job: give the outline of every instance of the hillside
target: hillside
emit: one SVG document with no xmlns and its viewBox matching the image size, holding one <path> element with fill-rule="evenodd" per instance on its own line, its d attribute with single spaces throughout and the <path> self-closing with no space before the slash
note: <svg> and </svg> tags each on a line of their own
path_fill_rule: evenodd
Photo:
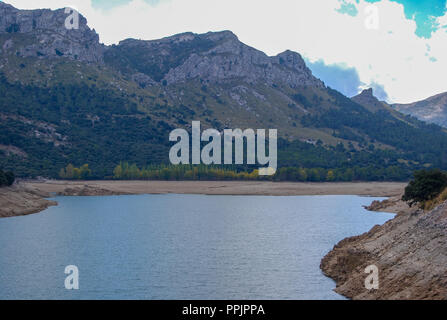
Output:
<svg viewBox="0 0 447 320">
<path fill-rule="evenodd" d="M 428 98 L 424 100 L 409 104 L 394 104 L 393 107 L 399 112 L 413 116 L 418 119 L 429 123 L 433 123 L 447 128 L 447 93 L 442 93 Z"/>
<path fill-rule="evenodd" d="M 201 120 L 203 127 L 224 128 L 277 128 L 281 139 L 279 143 L 279 165 L 283 167 L 321 168 L 316 181 L 325 180 L 329 169 L 337 169 L 334 180 L 406 180 L 414 169 L 433 166 L 447 169 L 447 134 L 442 128 L 424 123 L 403 115 L 387 107 L 374 106 L 357 99 L 349 99 L 314 77 L 299 53 L 287 51 L 272 57 L 243 43 L 230 31 L 201 34 L 185 33 L 158 40 L 147 41 L 127 39 L 114 46 L 101 45 L 97 33 L 88 27 L 86 19 L 81 17 L 79 29 L 68 30 L 64 28 L 65 10 L 18 10 L 0 1 L 0 167 L 13 170 L 20 176 L 40 176 L 57 177 L 60 169 L 71 163 L 78 166 L 88 162 L 96 179 L 111 176 L 114 167 L 122 160 L 142 166 L 168 162 L 168 134 L 175 127 L 189 128 L 192 120 Z M 296 175 L 286 175 L 286 179 L 296 180 Z"/>
</svg>

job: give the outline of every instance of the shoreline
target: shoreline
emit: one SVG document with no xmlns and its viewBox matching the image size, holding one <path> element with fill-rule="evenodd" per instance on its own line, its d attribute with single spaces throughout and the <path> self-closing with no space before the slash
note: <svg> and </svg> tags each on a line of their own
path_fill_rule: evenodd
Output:
<svg viewBox="0 0 447 320">
<path fill-rule="evenodd" d="M 103 180 L 81 181 L 48 180 L 43 182 L 35 181 L 24 181 L 19 183 L 27 188 L 35 189 L 45 193 L 61 195 L 81 195 L 85 196 L 106 195 L 163 194 L 192 194 L 215 195 L 252 195 L 275 196 L 320 195 L 353 195 L 377 197 L 392 197 L 399 196 L 402 192 L 407 183 L 395 182 L 282 182 L 254 181 L 115 181 Z"/>
<path fill-rule="evenodd" d="M 320 268 L 325 275 L 336 282 L 335 292 L 353 300 L 447 300 L 447 279 L 446 275 L 447 255 L 445 248 L 447 244 L 447 235 L 445 231 L 447 226 L 447 201 L 430 211 L 424 211 L 416 207 L 400 211 L 395 217 L 384 224 L 375 226 L 369 231 L 361 235 L 345 238 L 335 245 L 333 249 L 326 254 L 321 261 Z M 365 284 L 366 277 L 365 268 L 372 265 L 377 266 L 379 281 L 378 289 L 370 290 L 366 289 Z"/>
<path fill-rule="evenodd" d="M 190 194 L 213 195 L 258 196 L 275 196 L 352 195 L 376 197 L 398 197 L 402 192 L 406 184 L 399 182 L 296 182 L 241 181 L 113 181 L 109 180 L 81 181 L 47 180 L 41 181 L 27 180 L 21 180 L 12 187 L 0 188 L 0 218 L 27 215 L 40 212 L 51 206 L 57 205 L 56 201 L 47 200 L 53 196 L 100 196 L 123 195 L 158 194 Z"/>
<path fill-rule="evenodd" d="M 415 207 L 409 208 L 400 198 L 406 184 L 393 182 L 304 183 L 244 181 L 65 181 L 22 181 L 11 187 L 0 189 L 0 217 L 10 217 L 40 212 L 58 203 L 47 199 L 53 195 L 68 196 L 93 196 L 147 194 L 173 194 L 244 195 L 298 196 L 303 195 L 355 195 L 387 198 L 382 201 L 373 201 L 366 209 L 372 211 L 382 211 L 398 214 L 385 224 L 375 226 L 364 234 L 346 238 L 337 243 L 321 260 L 320 268 L 324 275 L 334 280 L 336 284 L 335 292 L 352 299 L 447 299 L 447 279 L 445 275 L 445 266 L 447 262 L 447 252 L 442 251 L 447 244 L 445 229 L 447 225 L 447 202 L 428 212 L 423 212 Z M 365 267 L 369 265 L 377 265 L 380 275 L 380 289 L 369 291 L 364 288 Z"/>
<path fill-rule="evenodd" d="M 20 184 L 16 184 L 10 187 L 0 188 L 0 218 L 14 217 L 28 215 L 41 212 L 49 207 L 59 205 L 56 201 L 47 200 L 51 195 L 40 190 L 27 187 Z"/>
</svg>

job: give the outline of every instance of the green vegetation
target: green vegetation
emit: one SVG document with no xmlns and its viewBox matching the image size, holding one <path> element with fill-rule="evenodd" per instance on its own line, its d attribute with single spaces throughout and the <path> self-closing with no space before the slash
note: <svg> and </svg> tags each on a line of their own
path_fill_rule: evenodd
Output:
<svg viewBox="0 0 447 320">
<path fill-rule="evenodd" d="M 123 180 L 132 180 L 136 179 L 147 180 L 276 180 L 280 177 L 275 175 L 271 177 L 258 175 L 258 170 L 254 169 L 250 171 L 247 169 L 240 170 L 244 167 L 232 166 L 218 166 L 196 165 L 168 165 L 150 166 L 141 169 L 135 164 L 130 165 L 126 162 L 121 162 L 114 170 L 114 179 Z M 305 169 L 301 169 L 304 175 L 308 175 Z"/>
<path fill-rule="evenodd" d="M 65 169 L 61 169 L 59 173 L 59 178 L 64 179 L 72 180 L 73 179 L 82 180 L 86 180 L 90 178 L 92 173 L 92 172 L 89 168 L 89 167 L 88 163 L 83 165 L 79 168 L 74 167 L 72 164 L 69 164 Z"/>
<path fill-rule="evenodd" d="M 447 200 L 447 188 L 446 188 L 436 197 L 430 200 L 427 200 L 421 203 L 421 208 L 427 211 L 430 210 L 434 209 L 436 206 L 442 203 Z"/>
<path fill-rule="evenodd" d="M 233 166 L 218 166 L 196 165 L 161 165 L 149 166 L 141 169 L 135 164 L 130 165 L 126 162 L 123 162 L 115 167 L 113 178 L 117 180 L 255 180 L 260 178 L 257 169 L 254 170 L 249 173 L 244 171 L 237 172 Z"/>
<path fill-rule="evenodd" d="M 447 130 L 395 112 L 390 108 L 370 108 L 374 112 L 329 88 L 310 85 L 290 86 L 288 77 L 270 82 L 266 76 L 259 76 L 257 81 L 247 81 L 245 71 L 238 77 L 210 82 L 206 72 L 179 82 L 168 81 L 166 75 L 195 54 L 196 58 L 219 63 L 224 70 L 239 70 L 239 51 L 222 53 L 213 49 L 233 35 L 188 35 L 157 41 L 140 41 L 129 39 L 107 49 L 104 58 L 104 64 L 86 63 L 65 58 L 23 57 L 16 52 L 35 44 L 37 40 L 33 34 L 9 33 L 0 36 L 0 44 L 12 38 L 12 47 L 0 54 L 4 61 L 0 81 L 0 167 L 13 171 L 19 177 L 42 177 L 72 179 L 127 179 L 131 177 L 138 179 L 272 179 L 276 181 L 408 181 L 415 170 L 434 168 L 447 169 Z M 169 132 L 175 128 L 189 128 L 191 120 L 201 121 L 203 129 L 211 127 L 220 130 L 227 128 L 277 128 L 279 136 L 278 147 L 278 171 L 274 177 L 256 177 L 256 167 L 245 166 L 231 167 L 176 168 L 169 166 Z M 131 164 L 126 172 L 116 175 L 114 170 L 120 161 L 127 161 Z M 286 70 L 285 60 L 280 59 L 281 69 Z M 253 67 L 268 67 L 252 61 Z M 82 165 L 88 163 L 88 170 Z"/>
<path fill-rule="evenodd" d="M 113 179 L 120 180 L 227 180 L 261 180 L 280 181 L 303 182 L 323 182 L 346 181 L 366 181 L 373 176 L 376 181 L 384 181 L 387 176 L 392 177 L 395 182 L 399 177 L 399 172 L 393 172 L 394 168 L 388 168 L 376 171 L 370 168 L 349 168 L 339 169 L 282 167 L 278 169 L 275 175 L 271 176 L 258 176 L 258 169 L 242 166 L 229 165 L 225 166 L 187 165 L 151 165 L 140 169 L 135 163 L 131 165 L 127 162 L 123 162 L 116 166 L 113 172 Z"/>
<path fill-rule="evenodd" d="M 445 130 L 438 126 L 424 123 L 408 116 L 401 116 L 406 120 L 404 121 L 395 117 L 389 112 L 384 110 L 373 113 L 334 90 L 328 90 L 334 100 L 335 108 L 319 113 L 312 114 L 302 117 L 302 123 L 304 126 L 320 128 L 330 128 L 333 132 L 333 136 L 354 141 L 363 146 L 372 145 L 378 141 L 392 147 L 394 156 L 398 156 L 416 163 L 429 164 L 433 167 L 438 168 L 447 169 L 447 153 L 443 150 L 447 150 L 447 142 Z"/>
<path fill-rule="evenodd" d="M 309 181 L 325 181 L 326 174 L 330 170 L 334 172 L 335 178 L 333 181 L 407 181 L 411 178 L 413 170 L 421 169 L 419 164 L 402 161 L 404 155 L 394 150 L 384 150 L 380 149 L 364 150 L 356 150 L 352 145 L 347 148 L 341 143 L 335 146 L 324 146 L 318 143 L 315 145 L 298 141 L 291 142 L 279 138 L 278 145 L 279 172 L 286 172 L 283 176 L 293 177 L 298 175 L 293 171 L 303 168 L 315 171 L 319 171 L 318 179 L 314 178 Z M 288 180 L 294 181 L 294 179 L 288 178 Z M 317 177 L 314 173 L 312 176 Z"/>
<path fill-rule="evenodd" d="M 0 170 L 0 187 L 10 186 L 14 183 L 15 179 L 15 177 L 14 173 L 10 171 L 6 172 Z"/>
<path fill-rule="evenodd" d="M 130 99 L 114 91 L 79 85 L 63 85 L 47 88 L 43 88 L 9 83 L 0 75 L 0 145 L 15 146 L 21 153 L 7 155 L 0 150 L 0 166 L 7 170 L 13 170 L 18 176 L 25 177 L 45 176 L 55 178 L 59 176 L 59 171 L 69 163 L 78 164 L 88 163 L 93 174 L 91 178 L 106 178 L 123 158 L 129 158 L 140 165 L 144 165 L 149 162 L 156 163 L 166 162 L 168 157 L 168 134 L 172 128 L 166 122 L 154 120 L 149 116 L 138 111 L 136 106 Z"/>
<path fill-rule="evenodd" d="M 424 170 L 418 171 L 414 173 L 414 178 L 405 189 L 405 192 L 401 200 L 407 201 L 411 207 L 413 205 L 416 203 L 420 203 L 423 207 L 425 202 L 430 201 L 434 199 L 442 193 L 447 186 L 447 173 L 437 169 L 431 170 Z"/>
<path fill-rule="evenodd" d="M 125 160 L 141 168 L 168 165 L 169 148 L 173 145 L 168 140 L 169 132 L 176 127 L 187 127 L 192 120 L 201 120 L 204 127 L 212 127 L 222 130 L 227 119 L 243 128 L 279 128 L 278 155 L 278 172 L 273 178 L 278 181 L 406 181 L 410 179 L 413 171 L 434 167 L 447 170 L 447 134 L 442 128 L 424 123 L 402 115 L 398 119 L 385 110 L 373 113 L 333 90 L 321 91 L 299 88 L 285 92 L 297 103 L 282 107 L 280 98 L 272 89 L 260 85 L 256 87 L 257 92 L 262 93 L 268 101 L 277 105 L 279 111 L 267 117 L 264 112 L 269 111 L 268 103 L 252 97 L 247 101 L 259 114 L 259 122 L 253 123 L 253 114 L 245 109 L 236 109 L 227 94 L 237 83 L 225 86 L 190 82 L 176 86 L 167 85 L 163 90 L 155 87 L 146 88 L 144 97 L 140 91 L 128 91 L 89 82 L 72 83 L 65 81 L 47 86 L 27 85 L 16 82 L 12 83 L 0 74 L 0 145 L 13 147 L 14 153 L 0 150 L 0 167 L 14 171 L 19 177 L 32 177 L 41 176 L 55 178 L 78 179 L 78 175 L 61 174 L 60 169 L 71 163 L 77 166 L 88 163 L 92 179 L 110 179 L 114 177 L 113 171 L 118 163 Z M 231 170 L 239 174 L 235 179 L 250 175 L 256 168 L 243 166 Z M 316 143 L 307 143 L 297 139 L 307 135 L 317 134 Z M 181 103 L 173 98 L 178 92 L 183 92 Z M 304 117 L 301 113 L 298 103 L 308 111 Z M 288 116 L 295 125 L 290 130 Z M 210 179 L 215 179 L 216 174 L 211 172 Z M 162 75 L 169 66 L 163 66 Z M 284 139 L 287 135 L 295 139 Z"/>
<path fill-rule="evenodd" d="M 193 53 L 208 51 L 216 44 L 212 41 L 199 36 L 193 40 L 174 42 L 163 47 L 166 53 L 160 56 L 160 46 L 150 45 L 140 46 L 142 45 L 132 45 L 136 40 L 129 40 L 118 45 L 113 45 L 105 54 L 105 63 L 124 73 L 132 73 L 139 72 L 147 75 L 159 83 L 170 69 L 178 66 L 185 62 L 188 57 Z"/>
</svg>

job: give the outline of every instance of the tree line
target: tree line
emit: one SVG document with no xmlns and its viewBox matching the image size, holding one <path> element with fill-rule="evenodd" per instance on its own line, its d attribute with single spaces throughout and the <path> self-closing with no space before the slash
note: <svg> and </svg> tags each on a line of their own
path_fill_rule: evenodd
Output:
<svg viewBox="0 0 447 320">
<path fill-rule="evenodd" d="M 154 165 L 140 168 L 135 164 L 130 165 L 126 162 L 122 162 L 116 166 L 113 172 L 113 179 L 120 180 L 255 180 L 260 179 L 257 168 L 250 172 L 246 171 L 238 171 L 232 166 L 224 167 L 226 166 L 189 165 Z"/>
<path fill-rule="evenodd" d="M 113 179 L 118 180 L 258 180 L 308 182 L 325 182 L 348 181 L 405 181 L 407 176 L 406 171 L 400 167 L 396 166 L 391 166 L 386 168 L 374 167 L 363 167 L 341 168 L 332 169 L 322 168 L 286 167 L 279 168 L 275 174 L 271 176 L 260 176 L 257 169 L 252 169 L 244 167 L 238 167 L 233 165 L 225 166 L 187 165 L 153 165 L 141 168 L 134 164 L 130 164 L 127 162 L 122 162 L 113 170 Z"/>
<path fill-rule="evenodd" d="M 88 164 L 85 164 L 78 168 L 73 166 L 72 164 L 67 164 L 66 168 L 62 168 L 59 173 L 59 177 L 62 179 L 75 180 L 86 180 L 90 178 L 92 174 L 92 172 Z"/>
</svg>

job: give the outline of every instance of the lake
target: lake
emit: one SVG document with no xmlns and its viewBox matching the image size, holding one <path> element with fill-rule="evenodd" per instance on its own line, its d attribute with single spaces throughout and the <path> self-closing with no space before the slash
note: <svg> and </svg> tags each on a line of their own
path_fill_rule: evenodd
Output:
<svg viewBox="0 0 447 320">
<path fill-rule="evenodd" d="M 358 235 L 392 218 L 392 214 L 365 211 L 362 206 L 383 198 L 351 196 L 296 196 L 284 197 L 262 196 L 218 196 L 169 194 L 163 195 L 110 196 L 98 197 L 55 197 L 59 204 L 40 213 L 28 216 L 0 219 L 0 299 L 344 299 L 333 291 L 336 284 L 319 270 L 320 259 L 339 241 L 348 236 Z M 79 268 L 79 290 L 67 290 L 64 286 L 66 275 L 64 271 L 69 264 Z"/>
</svg>

